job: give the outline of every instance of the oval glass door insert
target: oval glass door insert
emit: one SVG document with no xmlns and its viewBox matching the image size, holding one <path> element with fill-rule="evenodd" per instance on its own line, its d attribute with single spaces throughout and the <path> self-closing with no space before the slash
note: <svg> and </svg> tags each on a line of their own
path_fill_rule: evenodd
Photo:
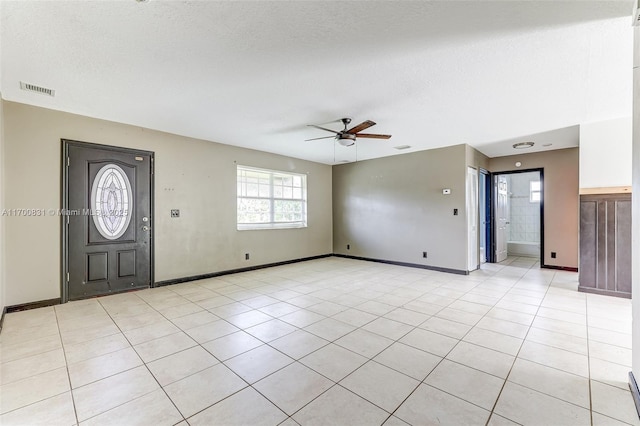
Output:
<svg viewBox="0 0 640 426">
<path fill-rule="evenodd" d="M 123 235 L 127 229 L 131 219 L 132 192 L 130 182 L 126 174 L 122 168 L 114 164 L 107 164 L 99 170 L 94 180 L 91 192 L 91 205 L 93 221 L 100 234 L 105 238 L 111 240 L 117 239 Z"/>
</svg>

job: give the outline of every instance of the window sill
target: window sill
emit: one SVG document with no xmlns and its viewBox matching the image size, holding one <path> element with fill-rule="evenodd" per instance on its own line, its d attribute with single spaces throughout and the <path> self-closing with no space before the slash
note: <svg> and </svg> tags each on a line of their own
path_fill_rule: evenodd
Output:
<svg viewBox="0 0 640 426">
<path fill-rule="evenodd" d="M 281 229 L 295 229 L 306 228 L 309 226 L 306 224 L 294 224 L 289 223 L 285 224 L 237 224 L 237 231 L 258 230 Z"/>
</svg>

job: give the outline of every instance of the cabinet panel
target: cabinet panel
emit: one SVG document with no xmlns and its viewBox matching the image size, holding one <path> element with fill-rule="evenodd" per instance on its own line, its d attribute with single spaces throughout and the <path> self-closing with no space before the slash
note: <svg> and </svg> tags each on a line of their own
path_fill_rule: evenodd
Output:
<svg viewBox="0 0 640 426">
<path fill-rule="evenodd" d="M 595 288 L 597 281 L 596 277 L 597 271 L 596 261 L 597 257 L 597 211 L 598 203 L 595 201 L 581 201 L 580 208 L 580 261 L 579 266 L 580 286 Z"/>
<path fill-rule="evenodd" d="M 582 195 L 580 202 L 580 240 L 579 291 L 590 292 L 625 297 L 631 297 L 631 194 L 600 194 L 598 195 Z"/>
<path fill-rule="evenodd" d="M 632 248 L 632 236 L 631 219 L 632 215 L 631 210 L 631 201 L 616 201 L 616 204 L 616 253 L 616 287 L 615 291 L 628 293 L 631 294 L 631 282 L 632 258 L 631 254 Z"/>
</svg>

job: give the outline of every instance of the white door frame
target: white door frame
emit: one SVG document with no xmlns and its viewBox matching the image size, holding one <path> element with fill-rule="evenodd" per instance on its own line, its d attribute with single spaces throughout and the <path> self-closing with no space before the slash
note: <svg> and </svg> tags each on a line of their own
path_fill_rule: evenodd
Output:
<svg viewBox="0 0 640 426">
<path fill-rule="evenodd" d="M 478 196 L 478 170 L 470 166 L 467 167 L 466 185 L 467 189 L 466 194 L 467 234 L 468 245 L 467 262 L 467 270 L 472 271 L 478 269 L 479 265 L 479 250 L 478 227 L 478 222 L 479 216 L 478 211 L 479 207 Z"/>
</svg>

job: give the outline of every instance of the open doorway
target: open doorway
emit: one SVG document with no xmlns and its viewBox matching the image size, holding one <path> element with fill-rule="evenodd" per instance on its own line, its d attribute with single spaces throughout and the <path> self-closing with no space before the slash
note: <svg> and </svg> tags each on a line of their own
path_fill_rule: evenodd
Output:
<svg viewBox="0 0 640 426">
<path fill-rule="evenodd" d="M 544 247 L 543 232 L 544 217 L 543 198 L 544 189 L 542 168 L 529 170 L 507 172 L 494 174 L 494 191 L 495 197 L 494 210 L 495 214 L 493 220 L 495 224 L 495 262 L 505 261 L 508 257 L 521 257 L 534 258 L 542 263 L 542 255 Z"/>
</svg>

